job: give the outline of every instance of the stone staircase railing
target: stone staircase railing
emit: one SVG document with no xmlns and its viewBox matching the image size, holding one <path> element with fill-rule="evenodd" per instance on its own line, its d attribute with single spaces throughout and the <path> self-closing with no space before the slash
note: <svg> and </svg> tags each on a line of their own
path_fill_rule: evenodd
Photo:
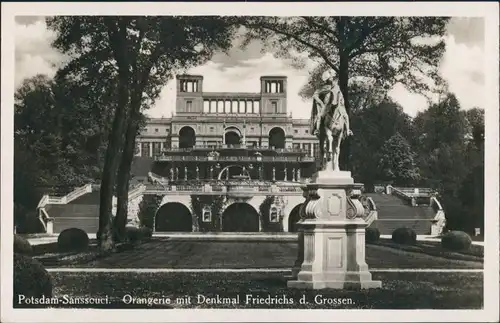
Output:
<svg viewBox="0 0 500 323">
<path fill-rule="evenodd" d="M 128 197 L 129 195 L 129 200 L 132 199 L 136 198 L 141 195 L 146 191 L 146 185 L 142 184 L 139 184 L 131 189 L 129 192 Z"/>
<path fill-rule="evenodd" d="M 44 207 L 42 207 L 38 209 L 38 213 L 39 219 L 43 226 L 46 233 L 49 234 L 53 234 L 53 221 L 54 219 L 49 216 Z"/>
<path fill-rule="evenodd" d="M 419 188 L 399 187 L 393 187 L 393 189 L 397 189 L 397 190 L 406 194 L 410 196 L 413 195 L 430 195 L 430 194 L 434 193 L 434 190 L 430 188 Z"/>
<path fill-rule="evenodd" d="M 66 204 L 88 193 L 92 192 L 92 184 L 87 184 L 85 185 L 77 188 L 71 192 L 66 195 L 61 197 L 57 197 L 46 195 L 43 196 L 40 201 L 37 207 L 38 208 L 43 208 L 48 204 Z"/>
<path fill-rule="evenodd" d="M 367 224 L 367 227 L 371 225 L 374 221 L 378 219 L 378 212 L 375 203 L 371 197 L 366 197 L 365 200 L 367 202 L 365 208 L 365 212 L 364 219 Z"/>
<path fill-rule="evenodd" d="M 446 218 L 444 210 L 436 197 L 432 196 L 431 199 L 431 207 L 433 207 L 436 211 L 435 217 L 432 221 L 433 223 L 431 227 L 431 235 L 441 235 L 446 224 Z"/>
<path fill-rule="evenodd" d="M 397 188 L 393 187 L 391 187 L 390 192 L 391 190 L 391 194 L 397 196 L 406 201 L 412 202 L 412 198 L 413 197 Z"/>
<path fill-rule="evenodd" d="M 66 203 L 70 203 L 72 201 L 88 193 L 91 193 L 92 191 L 92 184 L 87 184 L 74 190 L 66 195 Z"/>
<path fill-rule="evenodd" d="M 37 209 L 44 208 L 48 203 L 49 199 L 49 195 L 43 195 L 38 204 Z"/>
<path fill-rule="evenodd" d="M 143 195 L 146 190 L 146 185 L 142 184 L 138 184 L 138 185 L 132 187 L 129 191 L 128 196 L 128 198 L 129 204 L 131 200 L 135 199 L 140 196 Z M 112 202 L 112 214 L 116 216 L 117 204 L 117 197 L 113 195 Z"/>
</svg>

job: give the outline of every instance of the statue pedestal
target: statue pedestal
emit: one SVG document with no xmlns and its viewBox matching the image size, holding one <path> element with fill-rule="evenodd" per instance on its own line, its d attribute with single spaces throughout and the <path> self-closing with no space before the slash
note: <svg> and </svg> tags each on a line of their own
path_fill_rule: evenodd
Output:
<svg viewBox="0 0 500 323">
<path fill-rule="evenodd" d="M 381 281 L 373 281 L 365 260 L 365 233 L 366 223 L 361 217 L 365 211 L 359 199 L 361 184 L 355 184 L 349 172 L 342 172 L 324 171 L 317 174 L 312 183 L 307 184 L 303 191 L 306 201 L 300 211 L 302 220 L 298 222 L 299 234 L 299 250 L 298 257 L 292 272 L 292 280 L 287 282 L 287 286 L 292 288 L 322 289 L 327 288 L 340 289 L 351 288 L 364 289 L 381 287 Z"/>
</svg>

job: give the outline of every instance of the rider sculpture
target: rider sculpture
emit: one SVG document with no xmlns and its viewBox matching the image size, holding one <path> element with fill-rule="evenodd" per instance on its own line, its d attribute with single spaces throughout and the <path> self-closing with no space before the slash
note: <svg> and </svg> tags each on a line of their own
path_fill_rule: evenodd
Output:
<svg viewBox="0 0 500 323">
<path fill-rule="evenodd" d="M 339 171 L 339 164 L 340 144 L 344 139 L 353 134 L 350 128 L 349 121 L 349 117 L 346 110 L 343 96 L 337 83 L 332 80 L 328 80 L 322 87 L 313 94 L 313 102 L 311 116 L 311 131 L 320 141 L 320 155 L 322 159 L 322 170 L 331 171 Z M 325 152 L 325 142 L 329 143 Z M 323 163 L 326 158 L 327 163 Z"/>
</svg>

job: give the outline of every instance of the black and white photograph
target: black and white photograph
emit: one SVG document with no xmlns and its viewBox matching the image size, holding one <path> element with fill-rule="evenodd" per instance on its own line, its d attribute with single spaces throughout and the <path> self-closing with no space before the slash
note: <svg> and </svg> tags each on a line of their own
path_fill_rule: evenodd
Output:
<svg viewBox="0 0 500 323">
<path fill-rule="evenodd" d="M 488 321 L 498 319 L 499 292 L 498 125 L 499 20 L 497 3 L 441 3 L 431 10 L 423 3 L 116 3 L 64 3 L 2 4 L 2 218 L 2 322 L 21 322 L 313 321 Z M 418 310 L 409 315 L 394 310 Z"/>
</svg>

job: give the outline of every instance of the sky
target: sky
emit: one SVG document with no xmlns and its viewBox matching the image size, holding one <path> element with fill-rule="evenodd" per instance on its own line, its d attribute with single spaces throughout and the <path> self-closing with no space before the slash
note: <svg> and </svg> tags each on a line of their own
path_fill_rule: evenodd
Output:
<svg viewBox="0 0 500 323">
<path fill-rule="evenodd" d="M 204 76 L 204 92 L 259 92 L 260 83 L 259 78 L 263 75 L 283 75 L 288 77 L 288 109 L 294 118 L 309 118 L 310 108 L 310 101 L 302 99 L 298 94 L 302 86 L 306 83 L 309 69 L 296 70 L 286 61 L 275 57 L 269 52 L 261 52 L 262 44 L 254 41 L 244 52 L 238 48 L 238 40 L 235 40 L 235 45 L 228 54 L 218 53 L 207 63 L 187 71 L 192 74 L 200 74 Z M 485 73 L 484 64 L 485 57 L 484 48 L 484 22 L 482 18 L 452 18 L 447 28 L 446 50 L 440 65 L 441 76 L 448 82 L 450 91 L 456 95 L 463 109 L 476 107 L 485 108 L 483 96 L 476 93 L 483 93 Z M 56 69 L 53 65 L 62 61 L 63 56 L 49 45 L 55 36 L 48 30 L 42 17 L 16 17 L 15 38 L 15 86 L 17 87 L 27 78 L 40 74 L 54 75 Z M 396 85 L 388 94 L 401 105 L 406 113 L 413 116 L 427 108 L 428 102 L 426 98 L 420 95 L 410 93 L 402 85 Z M 175 110 L 175 81 L 170 81 L 163 89 L 154 107 L 146 112 L 151 117 L 170 117 Z"/>
</svg>

